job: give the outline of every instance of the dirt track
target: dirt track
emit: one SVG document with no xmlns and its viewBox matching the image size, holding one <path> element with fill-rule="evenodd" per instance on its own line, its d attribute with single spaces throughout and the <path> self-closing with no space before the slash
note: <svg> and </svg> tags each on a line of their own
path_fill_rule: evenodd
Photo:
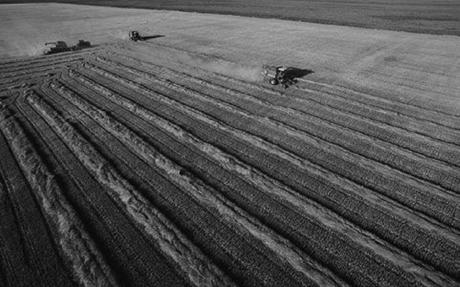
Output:
<svg viewBox="0 0 460 287">
<path fill-rule="evenodd" d="M 441 92 L 417 84 L 397 94 L 397 83 L 387 83 L 385 91 L 379 91 L 371 80 L 364 82 L 365 61 L 356 61 L 355 76 L 347 78 L 344 69 L 331 74 L 327 64 L 316 63 L 315 70 L 289 89 L 274 88 L 256 79 L 259 57 L 242 65 L 245 55 L 236 61 L 230 49 L 200 51 L 200 45 L 187 50 L 182 41 L 173 47 L 169 41 L 157 39 L 137 43 L 120 41 L 73 53 L 11 60 L 0 62 L 0 284 L 8 286 L 114 286 L 235 286 L 460 286 L 460 112 L 456 95 L 457 83 L 439 83 Z M 438 76 L 445 79 L 457 76 L 456 63 L 450 63 L 450 72 Z M 379 64 L 378 71 L 388 71 L 393 66 Z M 450 57 L 439 52 L 428 59 Z M 417 71 L 406 75 L 414 80 Z M 423 82 L 432 80 L 433 71 Z M 382 80 L 385 74 L 374 73 Z M 445 69 L 440 63 L 437 71 Z"/>
</svg>

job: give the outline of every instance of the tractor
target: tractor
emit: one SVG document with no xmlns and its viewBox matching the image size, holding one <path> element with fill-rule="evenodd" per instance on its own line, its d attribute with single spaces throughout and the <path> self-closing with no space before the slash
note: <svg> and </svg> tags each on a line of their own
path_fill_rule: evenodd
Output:
<svg viewBox="0 0 460 287">
<path fill-rule="evenodd" d="M 143 37 L 141 37 L 138 31 L 130 31 L 129 34 L 129 39 L 136 42 L 137 41 L 142 41 L 143 39 Z"/>
</svg>

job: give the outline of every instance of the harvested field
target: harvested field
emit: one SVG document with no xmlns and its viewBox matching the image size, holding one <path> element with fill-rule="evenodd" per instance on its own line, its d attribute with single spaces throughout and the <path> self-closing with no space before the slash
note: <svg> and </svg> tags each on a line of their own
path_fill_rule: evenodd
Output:
<svg viewBox="0 0 460 287">
<path fill-rule="evenodd" d="M 161 9 L 235 15 L 270 18 L 287 19 L 317 23 L 352 26 L 423 33 L 460 35 L 460 3 L 456 0 L 352 0 L 285 0 L 281 1 L 277 0 L 215 0 L 211 1 L 201 0 L 138 0 L 134 1 L 120 0 L 57 0 L 54 2 L 133 8 L 140 8 Z M 0 3 L 33 3 L 42 2 L 41 0 L 0 0 Z"/>
<path fill-rule="evenodd" d="M 0 286 L 422 286 L 460 286 L 460 131 L 459 66 L 460 53 L 453 49 L 460 39 L 442 36 L 426 36 L 432 43 L 424 41 L 424 36 L 382 31 L 386 48 L 369 50 L 364 59 L 353 60 L 364 46 L 346 48 L 350 55 L 337 65 L 338 55 L 300 57 L 298 65 L 315 70 L 287 89 L 271 86 L 260 80 L 260 62 L 281 60 L 281 51 L 267 52 L 267 43 L 256 37 L 245 46 L 237 31 L 233 36 L 238 45 L 225 47 L 191 33 L 188 38 L 209 43 L 191 47 L 178 40 L 182 34 L 143 42 L 105 42 L 86 50 L 49 56 L 13 58 L 8 49 L 8 59 L 0 60 Z M 348 27 L 345 31 L 357 39 L 377 32 Z M 292 45 L 285 61 L 293 63 L 303 47 Z M 307 31 L 309 26 L 281 20 L 280 24 Z M 186 20 L 200 24 L 207 16 L 190 15 Z M 323 51 L 332 53 L 331 40 L 326 37 Z M 427 67 L 437 59 L 443 59 L 431 72 Z M 425 56 L 421 62 L 410 60 L 423 52 Z M 419 43 L 428 43 L 413 51 L 407 49 Z M 446 49 L 435 51 L 446 38 Z M 268 21 L 235 17 L 244 21 Z M 333 25 L 323 28 L 333 34 Z"/>
</svg>

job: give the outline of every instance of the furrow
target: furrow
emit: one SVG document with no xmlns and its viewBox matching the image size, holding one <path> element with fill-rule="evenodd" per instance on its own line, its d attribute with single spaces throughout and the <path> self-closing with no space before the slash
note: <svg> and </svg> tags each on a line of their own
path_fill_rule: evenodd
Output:
<svg viewBox="0 0 460 287">
<path fill-rule="evenodd" d="M 350 173 L 350 169 L 341 169 L 333 167 L 334 171 L 355 179 L 358 182 L 367 186 L 374 186 L 388 196 L 409 205 L 430 215 L 447 224 L 457 227 L 459 227 L 458 212 L 458 198 L 446 191 L 435 187 L 431 187 L 407 176 L 407 175 L 389 168 L 376 162 L 371 161 L 370 164 L 368 158 L 364 157 L 357 162 L 356 158 L 357 156 L 340 147 L 335 146 L 326 141 L 321 141 L 321 139 L 313 139 L 307 135 L 299 134 L 297 130 L 287 127 L 286 130 L 289 135 L 299 138 L 303 144 L 309 143 L 313 146 L 320 146 L 324 149 L 326 147 L 326 151 L 342 155 L 338 159 L 341 163 L 345 160 L 350 163 L 358 162 L 356 168 L 360 169 L 365 175 L 369 174 L 369 176 L 361 177 L 356 177 L 355 173 Z M 220 104 L 223 109 L 239 115 L 243 118 L 259 121 L 263 123 L 267 123 L 277 129 L 280 124 L 274 123 L 269 119 L 257 117 L 224 104 Z M 95 71 L 113 78 L 113 74 L 107 72 L 96 67 L 92 67 Z M 195 96 L 202 99 L 203 96 L 185 89 L 181 87 L 180 91 L 185 91 L 188 95 Z M 373 174 L 375 170 L 379 171 L 383 176 L 377 177 Z M 430 198 L 430 201 L 418 200 L 418 198 Z M 400 192 L 394 192 L 394 187 L 400 188 Z M 133 82 L 132 84 L 138 88 L 140 86 Z M 432 205 L 439 206 L 434 210 Z M 391 181 L 386 177 L 391 175 Z M 205 101 L 209 102 L 209 98 L 205 98 Z M 146 88 L 140 87 L 145 90 Z"/>
<path fill-rule="evenodd" d="M 96 175 L 97 180 L 112 190 L 115 200 L 122 201 L 127 212 L 136 223 L 143 227 L 143 230 L 155 240 L 161 250 L 183 271 L 185 276 L 196 286 L 232 286 L 233 284 L 228 277 L 224 274 L 207 258 L 162 214 L 154 207 L 128 182 L 99 154 L 89 142 L 85 139 L 49 105 L 34 92 L 28 96 L 27 100 L 60 135 L 83 164 Z"/>
<path fill-rule="evenodd" d="M 381 205 L 385 206 L 389 210 L 383 212 L 383 216 L 387 218 L 391 218 L 391 213 L 395 213 L 401 217 L 401 219 L 411 218 L 416 222 L 410 223 L 416 226 L 421 223 L 422 219 L 414 216 L 411 212 L 398 208 L 394 205 L 389 203 L 381 197 L 353 185 L 347 182 L 337 178 L 321 168 L 313 165 L 281 149 L 277 146 L 269 143 L 264 140 L 228 126 L 215 120 L 204 114 L 178 102 L 159 95 L 153 91 L 133 82 L 106 73 L 106 76 L 111 77 L 119 82 L 143 92 L 150 97 L 174 107 L 180 107 L 182 111 L 219 129 L 229 132 L 253 145 L 266 151 L 281 157 L 299 166 L 318 177 L 321 177 L 327 181 L 337 182 L 337 186 L 347 186 L 351 189 L 347 191 L 359 197 L 351 200 L 365 203 L 359 198 L 361 193 L 368 194 L 368 200 L 375 203 L 377 210 Z M 82 77 L 75 76 L 74 78 L 85 81 L 84 82 L 110 98 L 112 93 L 107 89 L 95 84 Z M 330 201 L 330 199 L 318 197 L 314 192 L 309 194 L 321 202 L 325 203 L 337 210 L 337 205 Z M 425 222 L 430 228 L 434 228 L 454 242 L 458 239 L 456 235 L 446 235 L 443 230 L 436 227 L 427 222 Z M 353 212 L 351 213 L 345 210 L 345 214 L 352 217 L 367 218 L 366 214 L 357 215 Z M 399 243 L 414 250 L 411 246 L 412 242 L 409 245 L 398 238 Z M 381 225 L 382 221 L 372 223 L 383 227 L 385 231 L 391 224 L 389 226 Z M 137 110 L 128 102 L 125 106 L 131 110 Z M 363 222 L 359 218 L 356 222 Z M 339 207 L 343 211 L 343 207 Z M 345 196 L 350 198 L 350 195 Z"/>
<path fill-rule="evenodd" d="M 247 213 L 239 208 L 198 179 L 196 179 L 183 168 L 160 153 L 131 130 L 110 116 L 105 112 L 91 105 L 63 86 L 52 83 L 51 86 L 55 89 L 59 90 L 63 96 L 87 113 L 100 124 L 109 130 L 115 136 L 120 139 L 136 153 L 148 163 L 156 166 L 169 176 L 170 180 L 188 191 L 200 202 L 206 206 L 210 206 L 214 209 L 226 220 L 245 232 L 261 241 L 270 249 L 282 259 L 282 261 L 292 266 L 292 268 L 320 286 L 342 286 L 346 284 L 339 279 L 330 272 L 319 265 L 288 241 L 267 228 L 255 219 L 250 217 Z M 164 127 L 169 127 L 169 131 L 174 131 L 178 133 L 184 132 L 169 125 L 166 126 L 167 122 L 163 121 Z M 137 106 L 133 106 L 138 111 L 146 111 Z M 211 148 L 208 144 L 207 148 Z"/>
<path fill-rule="evenodd" d="M 62 191 L 53 176 L 48 170 L 22 129 L 13 117 L 5 108 L 0 111 L 0 127 L 15 154 L 16 158 L 40 202 L 43 210 L 46 214 L 50 224 L 59 237 L 57 241 L 67 261 L 71 263 L 72 272 L 79 283 L 85 286 L 117 286 L 118 284 L 113 273 L 100 253 L 79 219 L 76 213 L 64 197 Z"/>
</svg>

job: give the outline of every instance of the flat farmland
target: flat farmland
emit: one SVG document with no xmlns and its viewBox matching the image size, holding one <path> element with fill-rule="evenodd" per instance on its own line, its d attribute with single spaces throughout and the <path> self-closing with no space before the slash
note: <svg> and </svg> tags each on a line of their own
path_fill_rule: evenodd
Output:
<svg viewBox="0 0 460 287">
<path fill-rule="evenodd" d="M 2 34 L 0 73 L 0 286 L 460 286 L 460 54 L 458 37 L 428 35 L 231 16 L 55 4 L 34 5 L 4 5 L 1 10 Z M 262 81 L 262 64 L 287 64 L 309 72 L 286 89 Z M 94 48 L 46 56 L 36 55 L 41 42 L 63 39 L 72 42 L 81 38 L 92 41 Z M 126 32 L 134 28 L 151 39 L 140 42 L 126 41 Z M 12 14 L 23 15 L 23 21 L 13 18 Z"/>
<path fill-rule="evenodd" d="M 423 33 L 460 35 L 460 3 L 456 0 L 330 0 L 238 0 L 139 0 L 132 1 L 119 0 L 59 0 L 54 2 L 133 8 L 161 9 L 208 13 L 284 19 L 326 24 L 342 25 Z M 44 2 L 38 0 L 0 0 L 0 3 L 31 3 Z"/>
</svg>

